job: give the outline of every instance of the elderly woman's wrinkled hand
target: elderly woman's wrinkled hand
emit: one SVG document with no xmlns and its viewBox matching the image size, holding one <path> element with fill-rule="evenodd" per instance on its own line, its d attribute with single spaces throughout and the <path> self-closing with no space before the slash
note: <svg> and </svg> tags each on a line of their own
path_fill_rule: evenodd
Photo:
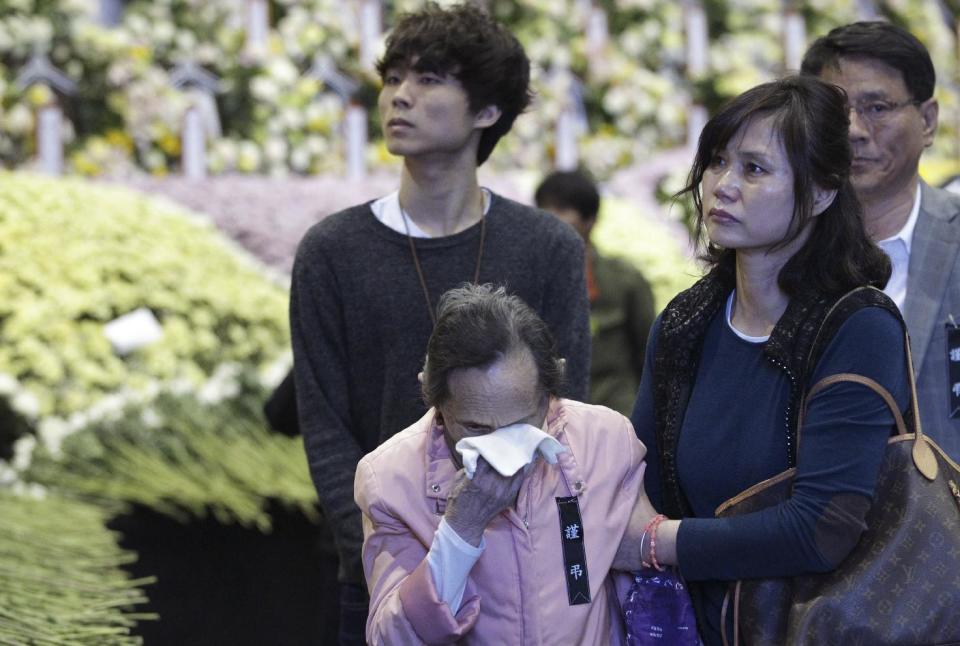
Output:
<svg viewBox="0 0 960 646">
<path fill-rule="evenodd" d="M 463 540 L 474 546 L 479 546 L 485 527 L 501 512 L 514 504 L 525 475 L 523 468 L 511 477 L 505 477 L 496 472 L 484 459 L 480 457 L 473 479 L 468 479 L 463 468 L 458 472 L 447 505 L 444 516 L 447 523 Z"/>
</svg>

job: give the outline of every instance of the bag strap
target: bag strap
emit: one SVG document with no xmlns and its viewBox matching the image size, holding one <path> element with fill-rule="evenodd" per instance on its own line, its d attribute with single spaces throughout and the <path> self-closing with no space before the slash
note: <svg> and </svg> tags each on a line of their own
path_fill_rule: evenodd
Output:
<svg viewBox="0 0 960 646">
<path fill-rule="evenodd" d="M 742 581 L 738 580 L 731 585 L 724 597 L 721 609 L 721 634 L 723 646 L 729 646 L 726 627 L 727 623 L 727 615 L 730 597 L 732 593 L 734 599 L 733 610 L 734 623 L 733 630 L 733 642 L 734 646 L 739 646 L 739 612 L 741 585 Z"/>
<path fill-rule="evenodd" d="M 798 414 L 798 427 L 801 428 L 806 415 L 807 402 L 821 391 L 834 384 L 844 382 L 852 382 L 867 386 L 882 398 L 892 413 L 899 435 L 907 435 L 908 431 L 902 415 L 893 397 L 887 389 L 871 378 L 852 373 L 838 373 L 824 378 L 817 382 L 806 394 L 805 401 Z M 798 428 L 797 443 L 799 450 L 799 428 Z"/>
<path fill-rule="evenodd" d="M 911 414 L 913 418 L 915 435 L 912 450 L 912 458 L 917 469 L 926 478 L 931 481 L 936 479 L 938 468 L 935 453 L 926 440 L 922 430 L 918 402 L 911 347 L 909 336 L 904 326 L 904 342 L 907 364 L 908 381 L 910 390 L 910 400 Z M 864 376 L 850 373 L 839 373 L 821 379 L 808 391 L 799 410 L 795 441 L 798 454 L 801 440 L 801 433 L 809 402 L 819 392 L 829 386 L 842 382 L 852 382 L 867 386 L 883 399 L 894 418 L 898 434 L 903 436 L 908 435 L 908 430 L 899 409 L 892 395 L 881 385 L 874 380 Z"/>
</svg>

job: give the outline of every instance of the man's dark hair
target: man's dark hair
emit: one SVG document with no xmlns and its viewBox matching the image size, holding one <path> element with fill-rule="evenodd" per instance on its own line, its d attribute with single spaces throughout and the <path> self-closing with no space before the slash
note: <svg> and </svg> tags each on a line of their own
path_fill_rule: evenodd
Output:
<svg viewBox="0 0 960 646">
<path fill-rule="evenodd" d="M 536 190 L 534 199 L 538 208 L 551 209 L 574 209 L 582 219 L 588 221 L 595 220 L 599 211 L 600 201 L 600 196 L 594 182 L 585 172 L 577 171 L 556 171 L 547 176 Z"/>
<path fill-rule="evenodd" d="M 734 271 L 735 251 L 714 245 L 707 236 L 702 201 L 702 180 L 712 161 L 738 131 L 753 119 L 774 115 L 773 129 L 780 135 L 794 178 L 794 210 L 786 235 L 773 248 L 783 248 L 798 236 L 813 216 L 815 189 L 837 190 L 837 195 L 829 206 L 816 217 L 809 240 L 787 261 L 778 276 L 778 285 L 791 298 L 807 288 L 822 294 L 842 293 L 861 285 L 885 286 L 891 271 L 890 259 L 867 235 L 863 225 L 862 208 L 849 181 L 852 153 L 848 137 L 849 122 L 846 95 L 842 89 L 811 76 L 800 75 L 759 85 L 727 102 L 703 129 L 687 186 L 676 195 L 691 193 L 697 211 L 696 234 L 705 261 L 730 271 Z"/>
<path fill-rule="evenodd" d="M 403 15 L 387 39 L 385 55 L 376 63 L 381 79 L 389 69 L 412 67 L 414 71 L 453 75 L 464 86 L 472 112 L 478 112 L 485 107 L 495 104 L 501 111 L 500 119 L 482 132 L 477 153 L 478 166 L 486 161 L 501 137 L 509 131 L 518 115 L 524 111 L 532 99 L 530 87 L 530 63 L 519 41 L 506 29 L 480 8 L 467 4 L 457 5 L 444 10 L 431 1 L 423 10 Z"/>
<path fill-rule="evenodd" d="M 826 66 L 837 67 L 841 58 L 877 60 L 899 71 L 908 90 L 915 101 L 922 102 L 932 97 L 936 80 L 934 67 L 927 48 L 912 34 L 901 27 L 882 21 L 864 21 L 837 27 L 815 41 L 806 52 L 801 65 L 801 74 L 820 76 Z"/>
<path fill-rule="evenodd" d="M 558 354 L 555 341 L 548 327 L 533 309 L 516 296 L 508 294 L 504 288 L 488 284 L 480 285 L 467 284 L 442 294 L 438 307 L 437 323 L 428 343 L 422 386 L 423 397 L 428 406 L 435 406 L 445 403 L 450 395 L 448 381 L 450 372 L 457 369 L 488 366 L 513 351 L 529 349 L 537 369 L 540 389 L 548 395 L 559 396 L 563 383 L 564 365 Z"/>
</svg>

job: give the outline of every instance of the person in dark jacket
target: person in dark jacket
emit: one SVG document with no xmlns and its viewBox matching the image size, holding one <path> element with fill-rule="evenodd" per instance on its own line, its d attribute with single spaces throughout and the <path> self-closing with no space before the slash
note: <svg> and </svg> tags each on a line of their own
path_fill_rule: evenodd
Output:
<svg viewBox="0 0 960 646">
<path fill-rule="evenodd" d="M 569 224 L 580 234 L 586 245 L 586 277 L 591 310 L 590 321 L 591 334 L 590 403 L 607 406 L 625 415 L 630 415 L 642 373 L 646 342 L 655 315 L 653 291 L 642 273 L 627 261 L 602 254 L 591 244 L 591 234 L 597 221 L 600 208 L 600 195 L 594 181 L 582 171 L 557 171 L 547 176 L 535 191 L 535 204 Z"/>
<path fill-rule="evenodd" d="M 797 448 L 797 410 L 807 389 L 826 375 L 855 372 L 881 383 L 904 411 L 910 397 L 902 320 L 894 303 L 880 291 L 890 275 L 890 259 L 868 238 L 850 179 L 852 154 L 847 135 L 847 102 L 842 90 L 810 76 L 794 76 L 755 87 L 729 102 L 708 122 L 701 136 L 686 192 L 691 193 L 698 213 L 697 231 L 710 272 L 669 304 L 654 325 L 632 422 L 641 440 L 650 448 L 644 486 L 632 519 L 637 527 L 650 528 L 637 544 L 633 562 L 676 565 L 688 583 L 704 642 L 721 644 L 721 607 L 729 582 L 745 578 L 790 576 L 831 570 L 855 547 L 864 529 L 893 417 L 879 394 L 849 382 L 830 385 L 810 399 Z M 749 487 L 794 466 L 798 467 L 791 497 L 777 506 L 729 518 L 714 518 L 716 507 Z M 844 294 L 865 286 L 845 301 L 818 337 L 827 312 Z"/>
</svg>

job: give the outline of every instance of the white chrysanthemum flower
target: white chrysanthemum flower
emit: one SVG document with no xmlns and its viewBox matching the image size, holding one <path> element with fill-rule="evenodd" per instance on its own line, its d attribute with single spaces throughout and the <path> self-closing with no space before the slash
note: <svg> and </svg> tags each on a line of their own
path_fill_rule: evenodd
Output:
<svg viewBox="0 0 960 646">
<path fill-rule="evenodd" d="M 243 368 L 240 364 L 233 362 L 219 364 L 212 375 L 212 379 L 235 380 L 243 373 Z"/>
<path fill-rule="evenodd" d="M 198 401 L 210 405 L 215 404 L 229 398 L 234 397 L 240 393 L 240 385 L 237 379 L 242 370 L 238 364 L 220 364 L 212 376 L 201 388 L 197 394 Z"/>
<path fill-rule="evenodd" d="M 161 169 L 166 167 L 166 160 L 162 152 L 153 149 L 144 154 L 144 163 L 147 168 L 152 169 Z"/>
<path fill-rule="evenodd" d="M 221 157 L 224 163 L 227 167 L 231 167 L 235 166 L 238 153 L 238 148 L 235 141 L 227 139 L 224 139 L 214 142 L 213 147 L 215 154 Z"/>
<path fill-rule="evenodd" d="M 138 14 L 132 14 L 125 17 L 125 25 L 128 30 L 137 35 L 145 35 L 151 33 L 151 27 L 146 17 Z M 165 43 L 172 39 L 173 35 L 173 26 L 169 23 L 158 23 L 155 30 L 152 31 L 152 36 L 156 41 Z"/>
<path fill-rule="evenodd" d="M 289 371 L 292 365 L 292 353 L 286 352 L 271 363 L 261 371 L 259 377 L 261 385 L 268 389 L 276 388 L 284 378 Z"/>
<path fill-rule="evenodd" d="M 261 153 L 259 148 L 254 142 L 244 141 L 239 144 L 239 150 L 237 162 L 237 166 L 241 171 L 248 172 L 252 172 L 258 169 L 261 163 Z"/>
<path fill-rule="evenodd" d="M 197 37 L 193 32 L 181 30 L 176 33 L 175 41 L 177 48 L 182 52 L 193 53 L 197 46 Z"/>
<path fill-rule="evenodd" d="M 5 373 L 0 373 L 0 396 L 5 396 L 10 395 L 17 391 L 19 386 L 17 380 L 12 375 Z"/>
<path fill-rule="evenodd" d="M 164 20 L 154 23 L 150 29 L 152 36 L 155 42 L 166 44 L 171 42 L 177 34 L 177 29 L 172 22 L 168 22 Z"/>
<path fill-rule="evenodd" d="M 36 16 L 31 20 L 26 23 L 23 35 L 24 40 L 36 46 L 48 47 L 53 37 L 53 27 L 51 22 L 45 17 Z"/>
<path fill-rule="evenodd" d="M 117 86 L 121 86 L 129 82 L 133 79 L 133 70 L 132 66 L 128 60 L 119 60 L 112 63 L 108 69 L 107 74 L 107 81 L 112 85 Z"/>
<path fill-rule="evenodd" d="M 250 90 L 255 99 L 271 103 L 275 102 L 280 93 L 278 85 L 273 79 L 266 76 L 257 76 L 250 82 Z"/>
<path fill-rule="evenodd" d="M 617 86 L 610 89 L 603 98 L 603 105 L 605 110 L 612 114 L 620 114 L 629 108 L 631 104 L 631 98 L 629 95 L 629 89 L 623 86 Z"/>
<path fill-rule="evenodd" d="M 179 378 L 168 382 L 166 388 L 168 392 L 176 396 L 181 396 L 186 395 L 194 391 L 194 384 L 189 379 Z"/>
<path fill-rule="evenodd" d="M 550 42 L 545 39 L 543 39 L 527 45 L 526 50 L 530 59 L 540 61 L 545 60 L 549 60 L 552 51 L 555 47 L 555 43 Z"/>
<path fill-rule="evenodd" d="M 88 426 L 91 421 L 92 416 L 90 415 L 89 410 L 85 411 L 78 411 L 71 414 L 67 419 L 67 434 L 71 434 Z"/>
<path fill-rule="evenodd" d="M 151 429 L 155 429 L 161 427 L 163 423 L 163 419 L 155 409 L 147 407 L 141 412 L 140 419 L 144 426 Z"/>
<path fill-rule="evenodd" d="M 636 29 L 629 29 L 619 38 L 619 43 L 625 54 L 632 57 L 638 57 L 645 53 L 648 43 L 642 32 Z"/>
<path fill-rule="evenodd" d="M 9 487 L 19 480 L 17 472 L 6 463 L 0 459 L 0 487 Z"/>
<path fill-rule="evenodd" d="M 320 95 L 312 105 L 316 105 L 326 114 L 332 118 L 338 118 L 343 111 L 343 105 L 340 97 L 332 93 L 328 92 Z"/>
<path fill-rule="evenodd" d="M 5 126 L 5 130 L 11 134 L 22 135 L 32 132 L 34 125 L 34 116 L 31 110 L 22 103 L 18 103 L 6 113 Z"/>
<path fill-rule="evenodd" d="M 13 482 L 12 490 L 15 495 L 32 498 L 36 500 L 42 500 L 46 497 L 47 489 L 37 483 L 25 483 L 21 481 Z"/>
<path fill-rule="evenodd" d="M 290 155 L 290 164 L 292 169 L 298 172 L 303 173 L 309 169 L 312 158 L 309 151 L 302 145 L 294 148 Z"/>
<path fill-rule="evenodd" d="M 40 441 L 54 460 L 62 456 L 61 449 L 63 440 L 71 434 L 71 425 L 66 421 L 60 418 L 52 417 L 41 421 L 38 427 L 38 436 Z"/>
<path fill-rule="evenodd" d="M 285 108 L 279 112 L 279 120 L 287 130 L 295 130 L 299 129 L 304 125 L 305 115 L 303 111 L 295 108 Z"/>
<path fill-rule="evenodd" d="M 196 57 L 199 63 L 204 64 L 213 64 L 218 62 L 221 56 L 221 52 L 217 46 L 210 43 L 201 43 L 196 49 Z"/>
<path fill-rule="evenodd" d="M 289 58 L 274 58 L 267 64 L 267 71 L 271 77 L 283 86 L 290 86 L 294 84 L 299 77 L 299 73 L 296 67 Z"/>
<path fill-rule="evenodd" d="M 562 68 L 566 69 L 570 67 L 572 63 L 572 57 L 571 50 L 566 47 L 558 47 L 553 50 L 550 59 L 551 64 L 556 68 Z"/>
<path fill-rule="evenodd" d="M 285 160 L 288 152 L 288 146 L 285 140 L 271 136 L 264 145 L 264 152 L 269 161 L 276 163 Z"/>
<path fill-rule="evenodd" d="M 92 17 L 96 16 L 99 7 L 99 3 L 89 0 L 60 0 L 61 9 L 66 13 L 77 14 L 88 17 Z"/>
<path fill-rule="evenodd" d="M 131 393 L 131 397 L 135 396 L 139 396 L 139 401 L 147 401 L 155 399 L 159 395 L 162 390 L 162 384 L 156 380 L 152 380 L 138 393 Z"/>
<path fill-rule="evenodd" d="M 122 394 L 118 393 L 113 393 L 100 398 L 88 411 L 90 418 L 96 420 L 117 419 L 121 417 L 128 402 L 128 398 Z"/>
<path fill-rule="evenodd" d="M 318 157 L 322 156 L 328 152 L 330 147 L 329 143 L 325 138 L 317 136 L 310 136 L 305 140 L 304 145 L 309 152 L 314 157 Z"/>
<path fill-rule="evenodd" d="M 16 412 L 29 419 L 34 419 L 40 414 L 40 403 L 38 399 L 34 394 L 24 390 L 21 390 L 11 397 L 11 406 Z"/>
<path fill-rule="evenodd" d="M 26 435 L 17 439 L 13 446 L 13 455 L 11 463 L 13 469 L 19 472 L 25 471 L 30 465 L 32 461 L 32 455 L 37 443 L 36 438 L 31 435 Z"/>
</svg>

